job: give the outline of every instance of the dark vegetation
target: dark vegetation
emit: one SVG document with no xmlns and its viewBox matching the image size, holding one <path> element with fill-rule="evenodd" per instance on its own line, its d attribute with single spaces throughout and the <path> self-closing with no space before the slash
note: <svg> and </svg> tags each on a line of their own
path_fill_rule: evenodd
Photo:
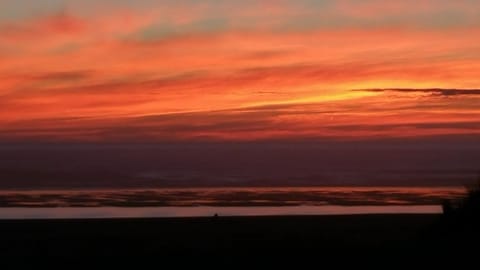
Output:
<svg viewBox="0 0 480 270">
<path fill-rule="evenodd" d="M 432 229 L 431 236 L 435 237 L 434 243 L 446 248 L 449 247 L 453 253 L 456 250 L 465 250 L 469 249 L 474 250 L 478 249 L 478 245 L 480 242 L 480 176 L 479 176 L 476 183 L 468 187 L 468 191 L 465 197 L 459 200 L 455 200 L 445 201 L 443 205 L 444 213 L 436 226 Z"/>
<path fill-rule="evenodd" d="M 474 184 L 467 188 L 468 190 L 467 195 L 463 199 L 455 201 L 446 201 L 443 206 L 444 210 L 445 218 L 462 222 L 466 222 L 470 221 L 474 222 L 478 222 L 480 217 L 480 175 L 477 180 Z"/>
</svg>

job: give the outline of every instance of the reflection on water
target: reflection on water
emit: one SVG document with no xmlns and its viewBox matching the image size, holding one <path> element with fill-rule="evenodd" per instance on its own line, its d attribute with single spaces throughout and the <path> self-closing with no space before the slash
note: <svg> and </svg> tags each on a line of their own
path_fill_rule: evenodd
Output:
<svg viewBox="0 0 480 270">
<path fill-rule="evenodd" d="M 259 216 L 284 215 L 342 215 L 363 214 L 416 213 L 414 214 L 442 213 L 441 206 L 431 205 L 401 206 L 340 206 L 330 205 L 328 206 L 295 206 L 273 207 L 211 207 L 207 206 L 193 207 L 97 207 L 85 208 L 87 207 L 31 208 L 0 208 L 0 219 L 55 219 L 78 218 L 130 218 L 153 217 L 205 217 L 212 216 L 216 214 L 220 216 Z"/>
<path fill-rule="evenodd" d="M 439 205 L 444 199 L 455 199 L 464 196 L 465 192 L 464 188 L 440 187 L 433 188 L 385 187 L 327 187 L 281 188 L 192 188 L 162 189 L 112 190 L 26 191 L 6 191 L 0 192 L 0 207 L 134 207 L 205 206 L 316 206 L 330 205 L 351 206 L 412 205 Z"/>
</svg>

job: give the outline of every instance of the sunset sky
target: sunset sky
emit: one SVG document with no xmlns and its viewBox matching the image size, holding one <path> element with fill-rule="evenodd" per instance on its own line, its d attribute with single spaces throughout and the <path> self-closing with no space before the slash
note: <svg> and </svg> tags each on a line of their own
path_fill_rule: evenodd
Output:
<svg viewBox="0 0 480 270">
<path fill-rule="evenodd" d="M 137 0 L 0 0 L 0 142 L 139 142 L 202 141 L 311 140 L 367 140 L 381 138 L 477 138 L 480 134 L 480 3 L 476 0 L 407 0 L 403 1 L 317 0 L 251 1 Z"/>
</svg>

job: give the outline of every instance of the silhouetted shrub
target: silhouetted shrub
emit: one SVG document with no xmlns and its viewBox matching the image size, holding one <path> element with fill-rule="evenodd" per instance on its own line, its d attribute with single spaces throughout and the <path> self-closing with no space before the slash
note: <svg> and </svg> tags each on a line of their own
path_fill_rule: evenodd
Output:
<svg viewBox="0 0 480 270">
<path fill-rule="evenodd" d="M 444 217 L 450 219 L 454 219 L 459 222 L 480 220 L 480 175 L 477 180 L 473 185 L 467 186 L 467 193 L 465 197 L 459 201 L 453 202 L 449 200 L 444 201 L 442 205 Z"/>
</svg>

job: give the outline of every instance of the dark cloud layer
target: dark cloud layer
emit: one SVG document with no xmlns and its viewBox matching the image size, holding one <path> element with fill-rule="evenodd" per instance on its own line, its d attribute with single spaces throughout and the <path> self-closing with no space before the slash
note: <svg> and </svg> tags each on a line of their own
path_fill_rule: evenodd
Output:
<svg viewBox="0 0 480 270">
<path fill-rule="evenodd" d="M 446 96 L 469 95 L 480 95 L 480 89 L 458 89 L 436 88 L 425 88 L 421 89 L 409 88 L 373 88 L 369 89 L 355 89 L 351 91 L 374 92 L 390 92 L 413 93 L 424 93 L 442 96 Z"/>
<path fill-rule="evenodd" d="M 33 78 L 37 80 L 46 80 L 65 81 L 78 80 L 85 79 L 91 76 L 93 72 L 89 71 L 60 71 L 58 72 L 51 72 L 32 76 L 32 79 Z"/>
</svg>

